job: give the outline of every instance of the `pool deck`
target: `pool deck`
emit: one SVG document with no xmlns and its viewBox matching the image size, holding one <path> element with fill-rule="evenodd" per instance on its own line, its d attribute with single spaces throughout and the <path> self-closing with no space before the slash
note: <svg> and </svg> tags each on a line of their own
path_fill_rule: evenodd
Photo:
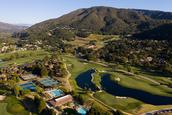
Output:
<svg viewBox="0 0 172 115">
<path fill-rule="evenodd" d="M 48 95 L 49 99 L 50 99 L 62 96 L 64 95 L 64 92 L 62 90 L 58 89 L 52 89 L 54 90 L 45 91 L 44 93 Z M 55 91 L 58 93 L 57 95 L 55 92 Z"/>
</svg>

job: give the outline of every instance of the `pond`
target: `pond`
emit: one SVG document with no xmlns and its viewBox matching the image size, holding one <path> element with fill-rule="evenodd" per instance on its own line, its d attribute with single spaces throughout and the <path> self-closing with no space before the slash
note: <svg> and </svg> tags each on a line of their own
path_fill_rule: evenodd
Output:
<svg viewBox="0 0 172 115">
<path fill-rule="evenodd" d="M 87 71 L 82 73 L 78 76 L 77 76 L 76 80 L 77 84 L 80 88 L 89 90 L 94 91 L 98 90 L 97 89 L 96 85 L 93 83 L 92 82 L 92 74 L 96 71 L 93 69 L 91 69 Z"/>
<path fill-rule="evenodd" d="M 168 105 L 172 104 L 172 97 L 168 97 L 164 96 L 154 95 L 147 92 L 141 90 L 133 89 L 121 86 L 122 85 L 119 85 L 115 82 L 110 80 L 110 74 L 102 74 L 102 78 L 101 83 L 102 89 L 108 93 L 115 96 L 130 97 L 141 101 L 148 104 L 157 105 Z M 93 69 L 89 70 L 80 74 L 76 79 L 77 84 L 80 88 L 89 90 L 93 91 L 97 91 L 97 88 L 95 84 L 93 83 L 92 82 L 92 75 L 95 71 L 96 70 Z"/>
<path fill-rule="evenodd" d="M 110 94 L 117 96 L 122 96 L 134 98 L 139 100 L 145 103 L 155 105 L 168 105 L 172 104 L 172 97 L 161 96 L 150 94 L 150 93 L 135 89 L 133 89 L 121 86 L 122 85 L 119 85 L 115 82 L 110 80 L 110 74 L 103 74 L 102 77 L 101 83 L 103 90 Z"/>
</svg>

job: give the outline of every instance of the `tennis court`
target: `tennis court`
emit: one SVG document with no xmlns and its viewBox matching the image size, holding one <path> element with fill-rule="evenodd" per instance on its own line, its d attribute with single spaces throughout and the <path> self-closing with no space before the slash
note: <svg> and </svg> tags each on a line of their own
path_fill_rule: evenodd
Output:
<svg viewBox="0 0 172 115">
<path fill-rule="evenodd" d="M 28 82 L 24 84 L 19 85 L 22 87 L 22 90 L 28 90 L 35 91 L 36 87 L 36 85 L 32 82 Z"/>
<path fill-rule="evenodd" d="M 48 77 L 48 78 L 43 79 L 39 81 L 44 87 L 51 87 L 55 86 L 59 84 L 59 82 L 52 79 Z"/>
</svg>

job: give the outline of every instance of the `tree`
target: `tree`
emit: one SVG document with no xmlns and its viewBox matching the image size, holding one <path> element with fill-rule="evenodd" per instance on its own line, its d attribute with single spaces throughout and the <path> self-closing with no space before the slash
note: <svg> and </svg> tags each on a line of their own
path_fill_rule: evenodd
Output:
<svg viewBox="0 0 172 115">
<path fill-rule="evenodd" d="M 46 55 L 43 60 L 44 63 L 46 63 L 49 59 L 48 55 Z"/>
<path fill-rule="evenodd" d="M 19 82 L 20 80 L 19 75 L 15 74 L 11 75 L 14 77 L 12 78 L 15 82 Z"/>
<path fill-rule="evenodd" d="M 21 90 L 21 95 L 25 95 L 30 93 L 32 91 L 28 90 Z"/>
<path fill-rule="evenodd" d="M 20 87 L 16 85 L 14 88 L 14 92 L 17 98 L 19 95 L 20 91 Z"/>
<path fill-rule="evenodd" d="M 41 70 L 41 77 L 48 76 L 48 71 L 44 66 Z"/>
<path fill-rule="evenodd" d="M 46 103 L 43 99 L 38 96 L 35 96 L 34 102 L 37 107 L 37 112 L 40 114 L 45 108 L 46 110 Z"/>
<path fill-rule="evenodd" d="M 52 109 L 46 108 L 48 109 L 44 109 L 41 113 L 41 115 L 56 115 L 56 112 Z"/>
<path fill-rule="evenodd" d="M 43 91 L 43 89 L 42 88 L 37 86 L 36 89 L 37 94 L 38 93 L 42 93 Z"/>
<path fill-rule="evenodd" d="M 38 109 L 38 113 L 41 113 L 46 107 L 46 102 L 42 99 L 40 99 L 39 102 Z"/>
</svg>

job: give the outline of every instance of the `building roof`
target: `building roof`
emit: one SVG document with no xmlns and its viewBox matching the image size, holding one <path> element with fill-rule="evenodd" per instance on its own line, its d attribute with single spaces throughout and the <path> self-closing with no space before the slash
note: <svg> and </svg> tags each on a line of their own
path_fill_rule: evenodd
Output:
<svg viewBox="0 0 172 115">
<path fill-rule="evenodd" d="M 27 74 L 29 75 L 24 75 L 20 77 L 25 81 L 37 78 L 37 76 L 32 74 Z"/>
<path fill-rule="evenodd" d="M 62 97 L 54 99 L 53 99 L 49 101 L 51 105 L 55 106 L 55 107 L 64 105 L 65 104 L 73 102 L 73 97 L 71 95 L 67 95 Z"/>
</svg>

